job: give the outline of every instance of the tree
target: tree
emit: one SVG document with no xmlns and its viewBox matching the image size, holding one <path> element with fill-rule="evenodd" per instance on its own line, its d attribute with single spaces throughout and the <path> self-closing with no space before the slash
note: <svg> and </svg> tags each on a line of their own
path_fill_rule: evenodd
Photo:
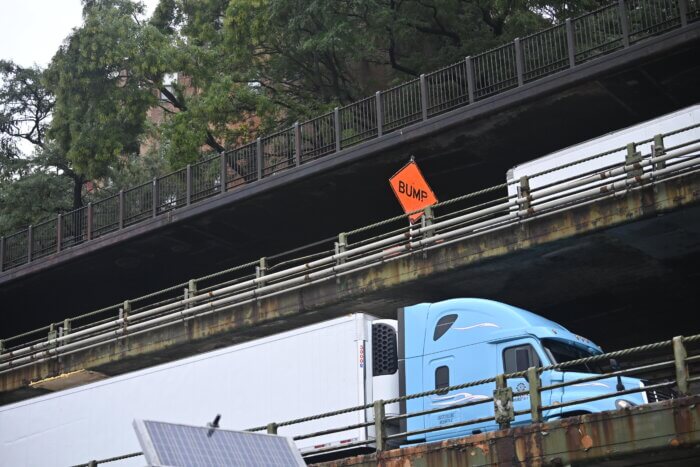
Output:
<svg viewBox="0 0 700 467">
<path fill-rule="evenodd" d="M 43 86 L 43 71 L 36 67 L 25 68 L 8 61 L 0 61 L 0 213 L 0 232 L 8 233 L 22 226 L 39 221 L 47 215 L 82 206 L 81 191 L 85 178 L 73 169 L 69 161 L 47 138 L 48 123 L 55 104 L 53 95 Z M 26 155 L 21 148 L 31 151 Z"/>
</svg>

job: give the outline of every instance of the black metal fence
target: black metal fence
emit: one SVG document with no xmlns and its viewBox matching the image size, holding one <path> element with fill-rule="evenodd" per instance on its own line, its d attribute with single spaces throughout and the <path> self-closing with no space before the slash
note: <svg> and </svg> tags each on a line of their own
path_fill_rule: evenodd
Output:
<svg viewBox="0 0 700 467">
<path fill-rule="evenodd" d="M 11 269 L 164 213 L 242 186 L 421 121 L 577 65 L 644 39 L 685 25 L 700 18 L 700 0 L 621 0 L 544 30 L 445 67 L 326 114 L 240 147 L 203 160 L 185 168 L 76 210 L 59 216 L 0 239 L 0 271 Z"/>
</svg>

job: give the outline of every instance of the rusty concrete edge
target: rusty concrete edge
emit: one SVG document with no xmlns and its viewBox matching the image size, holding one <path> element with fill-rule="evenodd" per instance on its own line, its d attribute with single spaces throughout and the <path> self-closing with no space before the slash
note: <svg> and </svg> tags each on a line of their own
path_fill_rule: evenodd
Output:
<svg viewBox="0 0 700 467">
<path fill-rule="evenodd" d="M 367 293 L 367 286 L 360 283 L 354 288 L 348 285 L 352 279 L 347 279 L 341 291 L 345 297 L 340 297 L 336 290 L 324 297 L 314 297 L 327 300 L 309 306 L 302 293 L 301 299 L 291 300 L 291 308 L 278 307 L 279 297 L 266 298 L 247 306 L 238 307 L 236 312 L 226 311 L 215 316 L 197 317 L 188 320 L 189 328 L 184 330 L 179 320 L 164 331 L 166 338 L 154 339 L 150 336 L 144 345 L 135 345 L 127 335 L 116 341 L 104 343 L 101 347 L 90 349 L 81 354 L 56 358 L 31 367 L 22 368 L 16 373 L 9 373 L 0 377 L 0 395 L 20 389 L 35 381 L 80 369 L 92 369 L 104 372 L 111 362 L 120 361 L 124 367 L 126 360 L 142 359 L 149 354 L 157 361 L 159 353 L 168 352 L 183 357 L 192 354 L 184 348 L 186 344 L 196 344 L 204 348 L 197 351 L 211 350 L 230 343 L 232 332 L 243 334 L 253 328 L 269 327 L 289 316 L 309 315 L 323 312 L 324 307 L 329 307 L 350 295 Z M 530 233 L 537 230 L 537 224 L 553 223 L 550 215 L 534 219 L 508 227 L 514 232 L 515 242 L 491 248 L 496 252 L 490 256 L 487 249 L 438 263 L 443 268 L 437 272 L 435 266 L 422 268 L 429 271 L 425 275 L 445 273 L 453 269 L 470 267 L 483 261 L 490 261 L 508 254 L 564 239 L 590 234 L 626 223 L 672 211 L 698 202 L 700 175 L 692 173 L 681 178 L 663 182 L 659 185 L 648 185 L 632 193 L 640 200 L 630 209 L 630 196 L 609 198 L 603 201 L 612 208 L 594 204 L 562 211 L 559 215 L 571 218 L 585 218 L 584 226 L 573 223 L 554 231 L 543 229 L 539 234 L 523 240 L 521 231 L 524 227 Z M 399 275 L 398 283 L 402 283 L 400 276 L 411 276 L 408 281 L 420 280 L 422 270 L 412 263 L 409 271 Z M 682 187 L 694 196 L 678 196 L 670 185 L 678 185 L 690 177 L 692 182 Z M 577 216 L 577 209 L 599 212 L 599 217 Z M 484 240 L 485 235 L 461 242 L 477 244 Z M 258 316 L 266 311 L 270 311 L 274 306 L 275 313 L 274 317 Z M 418 251 L 409 257 L 407 261 L 414 263 L 422 251 Z M 375 280 L 371 288 L 376 291 L 385 286 Z M 190 328 L 207 329 L 194 337 Z M 615 215 L 600 216 L 600 212 L 619 212 Z M 663 192 L 666 197 L 659 198 L 652 193 Z M 560 233 L 559 237 L 553 240 L 548 238 L 554 233 Z M 372 268 L 382 267 L 393 263 L 379 263 Z M 644 204 L 645 197 L 649 201 L 649 190 L 652 199 L 650 203 Z M 496 231 L 496 237 L 508 238 Z M 231 313 L 231 320 L 223 319 Z M 670 191 L 677 196 L 667 196 Z M 100 353 L 97 349 L 109 349 Z M 78 362 L 72 365 L 68 361 Z M 171 332 L 176 327 L 178 332 Z M 249 319 L 256 314 L 253 321 Z"/>
<path fill-rule="evenodd" d="M 571 417 L 543 423 L 533 424 L 430 443 L 416 445 L 375 453 L 360 455 L 332 461 L 309 464 L 315 467 L 336 467 L 390 465 L 409 467 L 414 465 L 413 460 L 418 460 L 418 465 L 431 465 L 431 455 L 445 460 L 444 450 L 460 453 L 463 466 L 489 465 L 501 462 L 511 465 L 515 462 L 524 462 L 528 465 L 566 465 L 572 462 L 585 463 L 623 458 L 631 452 L 620 450 L 613 454 L 603 451 L 599 445 L 596 449 L 584 449 L 579 445 L 568 444 L 556 452 L 547 451 L 547 443 L 542 442 L 543 438 L 551 437 L 556 431 L 566 431 L 570 428 L 584 427 L 583 433 L 601 431 L 596 427 L 613 424 L 621 419 L 641 432 L 645 430 L 652 435 L 646 439 L 656 442 L 643 449 L 658 452 L 663 449 L 691 449 L 700 447 L 700 426 L 697 422 L 700 415 L 700 396 L 691 396 L 686 398 L 669 400 L 623 410 L 608 411 Z M 534 439 L 540 451 L 525 452 L 525 457 L 516 455 L 516 445 L 520 442 Z M 668 422 L 672 420 L 676 429 L 674 433 L 655 433 L 660 418 Z M 696 413 L 692 426 L 678 422 L 679 418 L 686 417 Z M 471 463 L 467 454 L 469 450 L 472 456 L 480 463 Z M 512 449 L 503 451 L 503 444 L 511 445 Z M 474 456 L 473 451 L 480 452 L 484 456 Z M 499 458 L 499 451 L 502 456 L 516 456 L 509 458 Z M 635 440 L 624 444 L 635 444 Z"/>
</svg>

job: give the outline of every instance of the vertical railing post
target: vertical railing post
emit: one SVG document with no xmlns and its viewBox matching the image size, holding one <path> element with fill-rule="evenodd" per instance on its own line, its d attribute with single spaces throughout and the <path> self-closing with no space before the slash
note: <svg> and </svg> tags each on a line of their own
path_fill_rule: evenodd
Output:
<svg viewBox="0 0 700 467">
<path fill-rule="evenodd" d="M 257 176 L 257 180 L 261 180 L 263 172 L 263 150 L 261 138 L 258 137 L 256 140 L 256 156 Z"/>
<path fill-rule="evenodd" d="M 158 191 L 158 178 L 154 176 L 152 183 L 152 216 L 154 219 L 157 215 L 158 205 L 158 200 L 159 196 Z"/>
<path fill-rule="evenodd" d="M 422 118 L 424 121 L 428 119 L 428 95 L 427 84 L 425 74 L 421 74 L 419 78 L 420 90 L 420 95 Z"/>
<path fill-rule="evenodd" d="M 339 108 L 335 106 L 334 111 L 334 124 L 336 153 L 337 152 L 341 151 L 341 146 L 342 134 L 340 117 Z"/>
<path fill-rule="evenodd" d="M 295 153 L 295 166 L 300 166 L 302 157 L 302 148 L 301 141 L 302 143 L 301 130 L 299 122 L 294 122 L 294 131 Z"/>
<path fill-rule="evenodd" d="M 58 213 L 57 218 L 57 237 L 56 252 L 60 252 L 62 248 L 63 225 L 63 215 Z"/>
<path fill-rule="evenodd" d="M 678 4 L 679 12 L 681 27 L 683 27 L 687 26 L 688 18 L 688 4 L 687 0 L 678 0 Z"/>
<path fill-rule="evenodd" d="M 29 224 L 27 231 L 27 263 L 31 262 L 32 260 L 33 246 L 33 226 Z"/>
<path fill-rule="evenodd" d="M 5 238 L 4 236 L 0 236 L 0 272 L 4 271 L 5 247 Z"/>
<path fill-rule="evenodd" d="M 118 225 L 118 229 L 121 229 L 120 230 L 124 228 L 124 223 L 125 207 L 124 203 L 125 199 L 123 188 L 119 192 L 119 200 Z"/>
<path fill-rule="evenodd" d="M 626 145 L 625 168 L 627 172 L 627 179 L 629 180 L 637 178 L 643 174 L 643 169 L 638 165 L 641 161 L 641 153 L 636 150 L 636 143 L 630 143 Z"/>
<path fill-rule="evenodd" d="M 517 188 L 518 196 L 519 210 L 525 214 L 529 214 L 531 207 L 531 201 L 529 180 L 529 176 L 522 176 L 519 181 L 519 184 Z"/>
<path fill-rule="evenodd" d="M 1 338 L 0 341 L 0 356 L 3 352 L 4 354 L 5 346 L 4 342 Z"/>
<path fill-rule="evenodd" d="M 122 324 L 122 328 L 125 334 L 128 326 L 128 321 L 131 310 L 131 305 L 130 301 L 126 300 L 123 305 L 119 310 L 119 318 L 123 320 Z"/>
<path fill-rule="evenodd" d="M 373 409 L 374 415 L 375 441 L 376 451 L 380 452 L 384 450 L 385 448 L 384 444 L 386 436 L 386 432 L 384 423 L 385 415 L 385 406 L 383 400 L 374 401 Z"/>
<path fill-rule="evenodd" d="M 225 194 L 227 182 L 227 169 L 226 154 L 224 150 L 220 154 L 220 192 Z"/>
<path fill-rule="evenodd" d="M 66 319 L 64 320 L 63 325 L 63 335 L 65 336 L 70 334 L 72 329 L 72 324 L 71 319 Z M 62 342 L 63 345 L 69 343 L 69 339 L 65 338 Z"/>
<path fill-rule="evenodd" d="M 522 86 L 524 83 L 524 57 L 520 38 L 516 38 L 514 41 L 514 45 L 516 61 L 516 72 L 517 76 L 518 86 Z"/>
<path fill-rule="evenodd" d="M 665 155 L 665 150 L 663 138 L 663 134 L 658 134 L 653 137 L 652 152 L 652 157 L 656 158 Z M 660 162 L 656 162 L 653 166 L 655 170 L 659 170 L 666 167 L 666 161 L 661 161 Z"/>
<path fill-rule="evenodd" d="M 87 206 L 86 233 L 86 240 L 88 241 L 92 239 L 93 213 L 93 206 L 91 202 L 89 202 Z"/>
<path fill-rule="evenodd" d="M 467 89 L 468 99 L 470 104 L 475 101 L 475 86 L 474 71 L 473 60 L 471 56 L 467 56 L 465 60 L 466 65 L 467 83 Z"/>
<path fill-rule="evenodd" d="M 630 44 L 629 24 L 627 11 L 625 0 L 618 0 L 618 12 L 620 20 L 623 46 L 628 48 Z"/>
<path fill-rule="evenodd" d="M 267 433 L 269 434 L 276 435 L 277 433 L 278 427 L 277 423 L 273 422 L 267 424 Z"/>
<path fill-rule="evenodd" d="M 190 164 L 187 164 L 186 169 L 186 205 L 190 205 L 191 204 L 192 194 L 192 169 Z"/>
<path fill-rule="evenodd" d="M 529 394 L 531 414 L 532 423 L 537 423 L 542 421 L 541 401 L 540 380 L 538 371 L 536 367 L 530 367 L 527 371 L 527 376 L 529 388 Z"/>
<path fill-rule="evenodd" d="M 335 244 L 335 254 L 337 255 L 342 253 L 346 251 L 347 247 L 347 234 L 343 232 L 338 235 L 338 240 Z M 336 263 L 339 265 L 345 263 L 346 259 L 345 257 L 337 258 Z"/>
<path fill-rule="evenodd" d="M 51 323 L 49 326 L 49 331 L 47 337 L 47 339 L 49 342 L 55 339 L 58 335 L 58 334 L 55 323 Z"/>
<path fill-rule="evenodd" d="M 673 347 L 676 376 L 676 382 L 678 389 L 678 391 L 681 396 L 685 396 L 689 394 L 688 373 L 688 366 L 686 361 L 687 357 L 687 352 L 683 343 L 683 336 L 677 336 L 673 338 Z"/>
<path fill-rule="evenodd" d="M 381 91 L 376 91 L 375 96 L 376 117 L 377 125 L 377 134 L 380 138 L 383 134 L 383 124 L 384 126 L 383 108 L 381 95 Z"/>
<path fill-rule="evenodd" d="M 567 40 L 567 44 L 569 63 L 570 68 L 574 67 L 576 63 L 576 54 L 575 37 L 573 25 L 571 19 L 567 18 L 565 22 L 566 34 Z"/>
<path fill-rule="evenodd" d="M 493 393 L 495 420 L 498 424 L 500 429 L 506 429 L 510 427 L 510 423 L 514 418 L 513 397 L 512 388 L 506 386 L 506 378 L 504 374 L 496 375 L 496 388 Z"/>
<path fill-rule="evenodd" d="M 434 223 L 435 215 L 434 217 L 434 212 L 433 207 L 429 206 L 424 209 L 424 213 L 421 219 L 421 228 L 425 229 L 423 235 L 426 238 L 432 237 L 435 233 L 433 229 L 429 229 Z"/>
<path fill-rule="evenodd" d="M 265 285 L 264 277 L 268 268 L 268 265 L 266 257 L 262 257 L 259 261 L 259 265 L 255 269 L 256 279 L 259 279 L 257 287 L 261 287 Z"/>
</svg>

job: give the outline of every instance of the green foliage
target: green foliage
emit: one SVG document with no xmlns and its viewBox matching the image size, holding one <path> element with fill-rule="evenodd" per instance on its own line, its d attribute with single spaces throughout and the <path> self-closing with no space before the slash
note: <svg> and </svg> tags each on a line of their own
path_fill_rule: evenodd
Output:
<svg viewBox="0 0 700 467">
<path fill-rule="evenodd" d="M 93 179 L 105 176 L 121 154 L 138 152 L 140 138 L 144 131 L 147 110 L 156 104 L 157 92 L 162 75 L 175 65 L 169 40 L 153 26 L 140 23 L 143 5 L 125 0 L 97 0 L 84 3 L 84 25 L 75 30 L 54 57 L 47 72 L 49 89 L 56 95 L 56 104 L 50 134 L 78 170 Z"/>
</svg>

